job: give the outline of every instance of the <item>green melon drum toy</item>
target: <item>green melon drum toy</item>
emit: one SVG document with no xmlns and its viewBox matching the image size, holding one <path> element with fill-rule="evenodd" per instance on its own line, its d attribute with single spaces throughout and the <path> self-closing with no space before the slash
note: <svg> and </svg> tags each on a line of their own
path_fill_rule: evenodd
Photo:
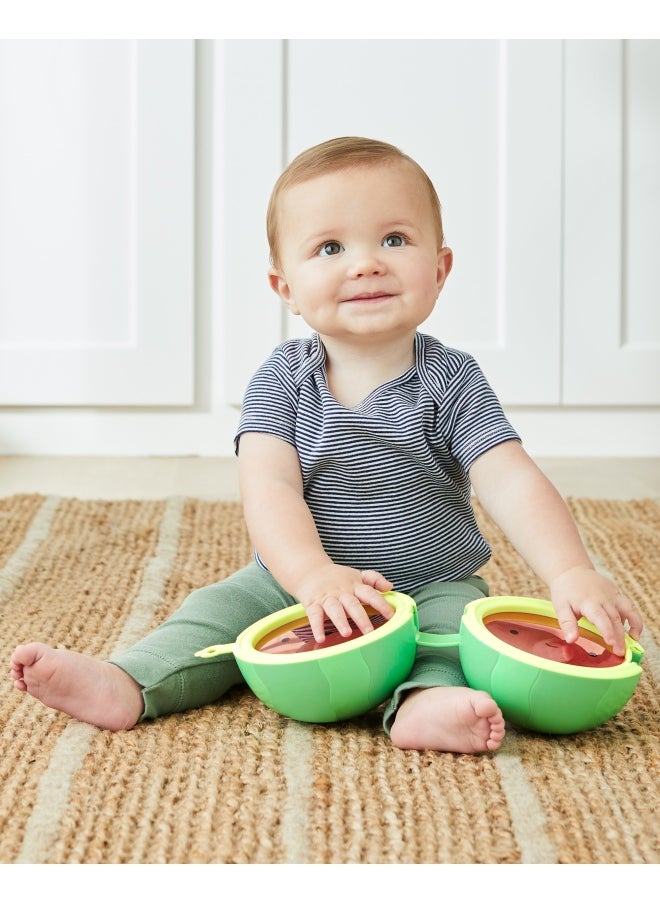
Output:
<svg viewBox="0 0 660 904">
<path fill-rule="evenodd" d="M 345 638 L 326 620 L 326 639 L 321 643 L 315 642 L 303 606 L 295 605 L 258 621 L 240 634 L 235 643 L 211 646 L 194 654 L 202 658 L 233 655 L 249 688 L 272 710 L 298 721 L 323 723 L 343 720 L 365 713 L 387 700 L 411 670 L 418 647 L 457 648 L 468 686 L 488 692 L 497 702 L 507 720 L 525 729 L 552 734 L 574 733 L 596 727 L 616 715 L 631 697 L 641 676 L 642 647 L 626 634 L 624 656 L 616 656 L 593 625 L 583 618 L 579 622 L 580 636 L 574 644 L 565 643 L 550 601 L 517 597 L 494 597 L 474 601 L 465 608 L 458 635 L 438 635 L 420 632 L 416 606 L 410 596 L 393 591 L 383 594 L 395 611 L 389 621 L 374 610 L 367 610 L 375 630 L 363 636 L 355 626 L 351 637 Z"/>
</svg>

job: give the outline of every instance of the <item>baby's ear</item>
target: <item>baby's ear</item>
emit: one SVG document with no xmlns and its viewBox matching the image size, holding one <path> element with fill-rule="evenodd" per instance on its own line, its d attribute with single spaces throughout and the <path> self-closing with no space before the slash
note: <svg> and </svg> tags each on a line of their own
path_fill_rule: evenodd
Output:
<svg viewBox="0 0 660 904">
<path fill-rule="evenodd" d="M 452 268 L 453 262 L 453 253 L 449 247 L 442 247 L 438 253 L 437 283 L 438 287 L 438 291 L 441 291 L 445 281 Z"/>
<path fill-rule="evenodd" d="M 300 313 L 292 297 L 289 285 L 281 272 L 272 266 L 268 272 L 268 278 L 271 288 L 276 292 L 292 314 L 298 315 Z"/>
</svg>

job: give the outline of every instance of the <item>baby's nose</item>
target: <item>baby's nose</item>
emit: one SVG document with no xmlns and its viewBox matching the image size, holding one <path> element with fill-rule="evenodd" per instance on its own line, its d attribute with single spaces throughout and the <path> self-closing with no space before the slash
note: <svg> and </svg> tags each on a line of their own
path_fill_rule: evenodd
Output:
<svg viewBox="0 0 660 904">
<path fill-rule="evenodd" d="M 353 278 L 357 278 L 366 276 L 377 275 L 383 272 L 385 268 L 384 263 L 380 257 L 376 254 L 368 252 L 363 252 L 354 256 L 349 265 L 349 275 Z"/>
</svg>

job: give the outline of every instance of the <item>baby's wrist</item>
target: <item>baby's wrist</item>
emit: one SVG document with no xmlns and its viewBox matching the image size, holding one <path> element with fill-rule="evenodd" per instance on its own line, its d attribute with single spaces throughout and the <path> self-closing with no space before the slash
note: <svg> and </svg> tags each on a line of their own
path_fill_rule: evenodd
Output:
<svg viewBox="0 0 660 904">
<path fill-rule="evenodd" d="M 595 574 L 597 573 L 595 568 L 591 562 L 581 562 L 563 568 L 557 572 L 550 582 L 551 585 L 568 578 L 579 575 L 583 573 Z"/>
</svg>

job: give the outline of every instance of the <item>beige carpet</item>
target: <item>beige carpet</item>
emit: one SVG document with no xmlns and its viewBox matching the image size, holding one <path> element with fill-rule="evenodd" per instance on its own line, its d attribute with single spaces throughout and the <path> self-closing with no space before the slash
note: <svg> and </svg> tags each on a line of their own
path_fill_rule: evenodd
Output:
<svg viewBox="0 0 660 904">
<path fill-rule="evenodd" d="M 477 756 L 398 751 L 383 737 L 377 713 L 335 726 L 300 725 L 270 712 L 246 690 L 237 690 L 220 703 L 113 735 L 48 710 L 27 695 L 14 691 L 6 676 L 0 698 L 0 863 L 167 863 L 458 863 L 660 863 L 660 707 L 659 505 L 653 501 L 598 501 L 574 499 L 569 502 L 593 556 L 637 602 L 645 617 L 643 676 L 630 703 L 606 725 L 578 736 L 553 738 L 510 729 L 502 749 L 493 755 Z M 250 560 L 251 550 L 237 504 L 173 498 L 161 501 L 90 501 L 26 495 L 0 498 L 0 654 L 5 664 L 15 643 L 34 638 L 103 657 L 126 646 L 170 613 L 191 589 L 227 575 Z M 484 572 L 494 594 L 545 596 L 545 590 L 479 512 L 493 547 L 493 558 Z"/>
</svg>

